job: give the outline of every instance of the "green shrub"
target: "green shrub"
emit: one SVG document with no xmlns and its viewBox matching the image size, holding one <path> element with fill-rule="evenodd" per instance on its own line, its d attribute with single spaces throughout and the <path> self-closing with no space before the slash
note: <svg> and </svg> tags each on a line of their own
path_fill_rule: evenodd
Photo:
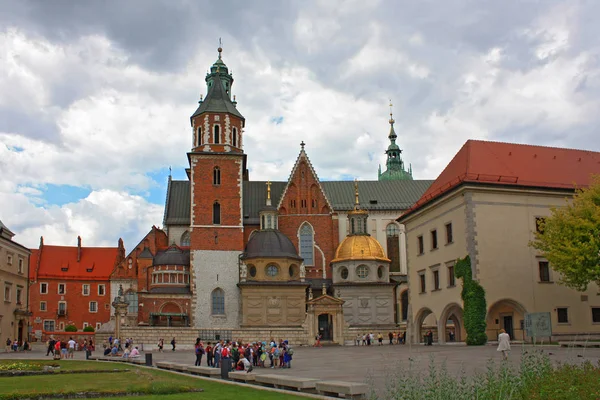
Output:
<svg viewBox="0 0 600 400">
<path fill-rule="evenodd" d="M 486 318 L 487 308 L 485 296 L 485 291 L 481 285 L 472 279 L 472 273 L 470 257 L 467 256 L 463 259 L 457 260 L 455 267 L 455 276 L 462 279 L 463 288 L 461 293 L 464 309 L 464 323 L 467 336 L 466 341 L 467 345 L 483 345 L 487 342 L 486 325 Z"/>
<path fill-rule="evenodd" d="M 77 327 L 73 325 L 67 325 L 65 328 L 65 332 L 77 332 Z"/>
<path fill-rule="evenodd" d="M 83 330 L 83 332 L 93 332 L 95 331 L 93 327 L 88 325 L 89 326 L 86 326 Z"/>
</svg>

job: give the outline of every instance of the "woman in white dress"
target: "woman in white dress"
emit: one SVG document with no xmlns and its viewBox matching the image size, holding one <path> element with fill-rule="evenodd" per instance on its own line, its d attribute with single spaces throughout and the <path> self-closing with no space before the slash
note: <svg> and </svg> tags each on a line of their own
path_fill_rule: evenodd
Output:
<svg viewBox="0 0 600 400">
<path fill-rule="evenodd" d="M 503 328 L 502 330 L 501 328 L 500 333 L 498 336 L 498 346 L 497 351 L 502 352 L 503 360 L 507 360 L 510 349 L 511 349 L 510 344 L 510 337 Z"/>
</svg>

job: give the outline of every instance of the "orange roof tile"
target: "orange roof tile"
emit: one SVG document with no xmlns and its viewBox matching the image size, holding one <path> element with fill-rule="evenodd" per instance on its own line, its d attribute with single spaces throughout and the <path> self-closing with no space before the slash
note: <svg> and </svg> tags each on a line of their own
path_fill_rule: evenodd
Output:
<svg viewBox="0 0 600 400">
<path fill-rule="evenodd" d="M 48 278 L 55 278 L 79 280 L 108 280 L 113 269 L 119 253 L 118 247 L 81 247 L 81 259 L 77 262 L 78 246 L 57 246 L 43 245 L 41 249 L 41 260 L 40 258 L 40 249 L 32 249 L 30 261 L 30 278 L 36 279 L 35 273 L 39 258 L 39 269 L 37 272 L 37 279 Z"/>
<path fill-rule="evenodd" d="M 529 187 L 568 189 L 587 186 L 591 180 L 591 175 L 600 173 L 600 152 L 519 144 L 473 140 L 468 140 L 450 162 L 430 187 L 405 215 L 419 208 L 423 205 L 464 182 Z"/>
</svg>

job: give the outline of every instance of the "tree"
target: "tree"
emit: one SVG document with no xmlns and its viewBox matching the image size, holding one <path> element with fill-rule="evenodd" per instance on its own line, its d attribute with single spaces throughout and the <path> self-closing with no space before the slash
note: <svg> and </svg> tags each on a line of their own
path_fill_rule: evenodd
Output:
<svg viewBox="0 0 600 400">
<path fill-rule="evenodd" d="M 583 189 L 577 189 L 572 201 L 567 203 L 566 207 L 553 208 L 550 216 L 540 221 L 535 236 L 535 240 L 529 244 L 539 250 L 548 261 L 554 270 L 560 273 L 560 283 L 580 291 L 585 291 L 589 283 L 594 282 L 600 284 L 600 176 L 594 176 L 590 186 Z"/>
<path fill-rule="evenodd" d="M 486 318 L 487 308 L 485 296 L 485 291 L 481 285 L 472 279 L 472 271 L 470 257 L 467 256 L 463 259 L 458 259 L 455 265 L 455 276 L 462 279 L 462 287 L 461 296 L 463 301 L 464 313 L 464 322 L 467 335 L 466 341 L 467 345 L 484 345 L 487 341 L 486 327 L 487 329 Z"/>
</svg>

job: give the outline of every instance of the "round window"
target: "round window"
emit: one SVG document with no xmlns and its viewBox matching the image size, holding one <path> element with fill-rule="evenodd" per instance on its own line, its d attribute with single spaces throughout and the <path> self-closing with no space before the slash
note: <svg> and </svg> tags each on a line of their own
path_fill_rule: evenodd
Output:
<svg viewBox="0 0 600 400">
<path fill-rule="evenodd" d="M 296 269 L 294 265 L 291 265 L 289 268 L 289 276 L 292 277 L 296 274 Z"/>
<path fill-rule="evenodd" d="M 383 266 L 379 266 L 378 269 L 377 274 L 379 279 L 383 278 L 384 269 Z"/>
<path fill-rule="evenodd" d="M 279 270 L 277 266 L 273 264 L 269 265 L 268 265 L 266 269 L 266 275 L 270 277 L 274 277 L 278 274 Z"/>
<path fill-rule="evenodd" d="M 249 273 L 251 277 L 255 277 L 256 275 L 256 271 L 257 273 L 256 267 L 252 265 L 252 266 L 249 267 Z"/>
<path fill-rule="evenodd" d="M 369 270 L 367 266 L 365 265 L 361 265 L 357 267 L 356 272 L 356 273 L 359 278 L 365 278 L 368 276 L 369 272 Z"/>
<path fill-rule="evenodd" d="M 349 272 L 347 268 L 346 267 L 342 267 L 340 270 L 340 274 L 342 279 L 346 280 L 348 278 Z"/>
</svg>

